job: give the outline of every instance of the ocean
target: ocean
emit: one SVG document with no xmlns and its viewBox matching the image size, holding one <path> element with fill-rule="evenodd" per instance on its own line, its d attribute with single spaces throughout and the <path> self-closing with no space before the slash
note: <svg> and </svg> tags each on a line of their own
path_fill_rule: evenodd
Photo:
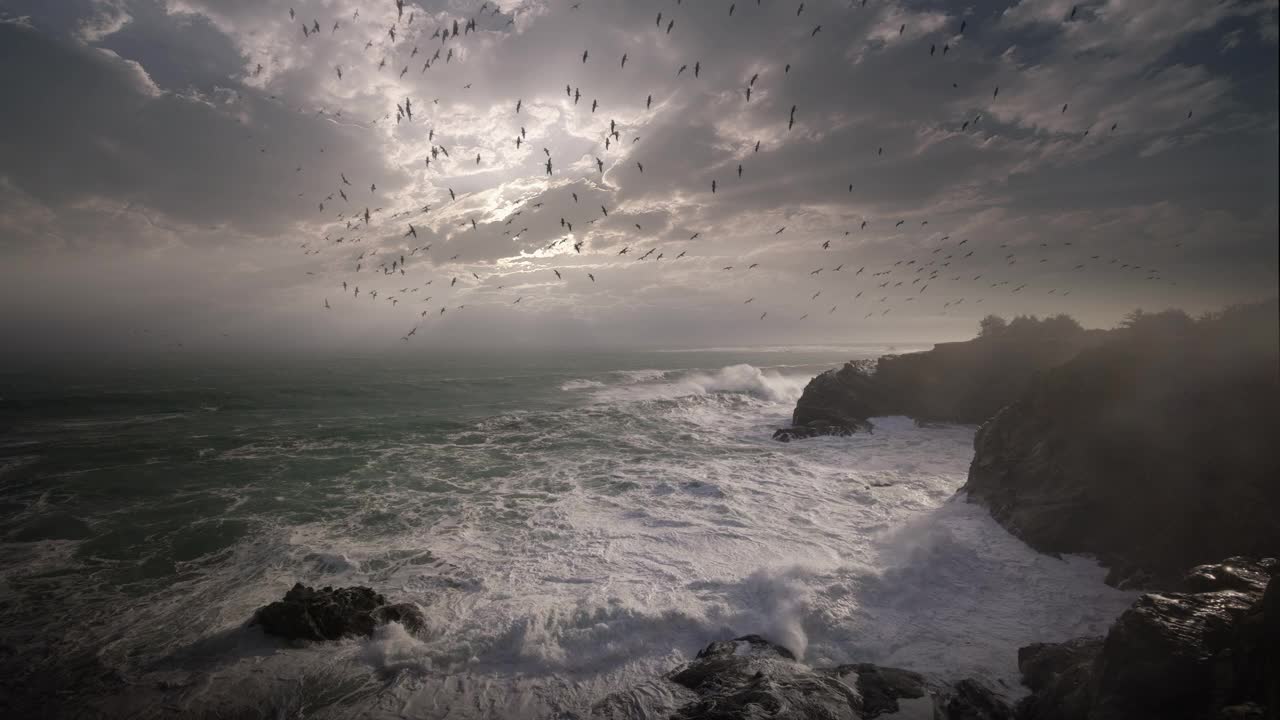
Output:
<svg viewBox="0 0 1280 720">
<path fill-rule="evenodd" d="M 803 351 L 726 349 L 700 351 L 291 360 L 264 365 L 186 361 L 161 369 L 63 370 L 0 377 L 0 710 L 103 717 L 587 718 L 598 699 L 665 673 L 714 640 L 757 632 L 791 649 L 807 663 L 875 662 L 957 679 L 973 675 L 1018 695 L 1017 647 L 1102 632 L 1134 597 L 1102 584 L 1105 572 L 1089 559 L 1037 555 L 958 494 L 972 456 L 973 426 L 918 427 L 906 418 L 879 418 L 874 435 L 780 443 L 770 439 L 813 374 L 884 348 L 816 348 Z M 417 637 L 389 624 L 372 638 L 308 645 L 279 641 L 246 624 L 256 608 L 279 598 L 297 581 L 316 586 L 361 584 L 422 607 L 430 626 Z"/>
</svg>

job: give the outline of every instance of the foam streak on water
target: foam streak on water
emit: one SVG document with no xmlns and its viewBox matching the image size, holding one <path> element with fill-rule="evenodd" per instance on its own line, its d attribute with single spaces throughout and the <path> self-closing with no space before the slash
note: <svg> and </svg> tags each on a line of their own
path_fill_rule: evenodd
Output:
<svg viewBox="0 0 1280 720">
<path fill-rule="evenodd" d="M 1132 598 L 1102 585 L 1100 568 L 1085 559 L 1038 556 L 957 495 L 972 455 L 973 427 L 919 428 L 904 418 L 879 419 L 875 434 L 782 444 L 771 441 L 815 367 L 728 365 L 715 369 L 634 369 L 513 375 L 494 411 L 458 420 L 404 401 L 379 412 L 321 402 L 302 412 L 285 400 L 267 414 L 260 399 L 241 408 L 236 397 L 204 398 L 181 418 L 144 414 L 141 425 L 66 425 L 40 420 L 0 460 L 7 496 L 0 624 L 8 647 L 57 646 L 56 658 L 82 651 L 135 684 L 127 699 L 66 672 L 91 706 L 138 713 L 167 704 L 193 713 L 258 708 L 264 715 L 306 707 L 310 716 L 541 717 L 560 710 L 583 712 L 611 690 L 646 682 L 717 638 L 761 632 L 814 664 L 869 661 L 955 677 L 975 675 L 1016 688 L 1016 647 L 1101 631 Z M 279 643 L 241 626 L 254 608 L 278 597 L 293 583 L 365 585 L 423 606 L 431 628 L 417 638 L 393 624 L 369 639 L 306 648 Z M 38 592 L 55 593 L 84 627 L 70 627 L 34 605 Z M 87 475 L 117 491 L 118 502 L 89 502 L 87 485 L 67 478 Z M 73 445 L 84 453 L 80 463 L 50 460 Z M 670 690 L 654 684 L 653 711 L 662 707 Z M 135 450 L 84 449 L 99 440 Z M 172 434 L 153 442 L 158 422 Z"/>
</svg>

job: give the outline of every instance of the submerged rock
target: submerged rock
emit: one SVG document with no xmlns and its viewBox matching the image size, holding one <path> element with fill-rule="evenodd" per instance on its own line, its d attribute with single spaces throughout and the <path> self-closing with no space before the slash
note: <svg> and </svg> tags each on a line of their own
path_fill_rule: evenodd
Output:
<svg viewBox="0 0 1280 720">
<path fill-rule="evenodd" d="M 1019 652 L 1019 667 L 1032 694 L 1018 705 L 1018 717 L 1024 720 L 1158 720 L 1171 720 L 1219 717 L 1274 717 L 1280 706 L 1280 585 L 1268 574 L 1276 569 L 1276 562 L 1233 558 L 1218 564 L 1195 568 L 1187 577 L 1183 592 L 1145 594 L 1113 624 L 1106 637 L 1024 647 Z"/>
<path fill-rule="evenodd" d="M 800 425 L 776 430 L 773 434 L 773 439 L 783 442 L 789 442 L 794 439 L 804 439 L 823 436 L 829 436 L 848 437 L 860 430 L 870 430 L 869 422 L 856 426 L 835 424 L 820 420 L 816 420 L 804 425 Z"/>
<path fill-rule="evenodd" d="M 813 668 L 798 661 L 792 652 L 757 635 L 747 635 L 733 640 L 713 642 L 697 654 L 693 661 L 666 676 L 674 691 L 646 686 L 612 696 L 598 705 L 592 717 L 638 717 L 626 710 L 661 696 L 671 707 L 671 720 L 867 720 L 880 717 L 917 718 L 924 720 L 1012 720 L 1012 713 L 1005 699 L 976 681 L 967 680 L 950 687 L 910 671 L 865 664 L 844 665 L 833 668 Z"/>
<path fill-rule="evenodd" d="M 371 636 L 378 625 L 393 622 L 402 623 L 409 632 L 417 632 L 426 626 L 425 618 L 417 606 L 407 603 L 392 604 L 382 595 L 367 587 L 359 586 L 340 588 L 325 587 L 318 590 L 298 583 L 286 593 L 283 599 L 260 608 L 255 614 L 252 624 L 261 625 L 267 633 L 289 639 L 318 641 L 335 640 L 349 636 Z"/>
</svg>

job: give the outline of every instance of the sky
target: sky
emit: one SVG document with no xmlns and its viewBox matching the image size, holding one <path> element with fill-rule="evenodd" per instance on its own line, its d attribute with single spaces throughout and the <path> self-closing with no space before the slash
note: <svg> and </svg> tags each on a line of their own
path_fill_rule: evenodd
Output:
<svg viewBox="0 0 1280 720">
<path fill-rule="evenodd" d="M 5 359 L 126 352 L 426 352 L 449 348 L 511 349 L 677 348 L 939 341 L 971 337 L 982 315 L 1071 313 L 1088 326 L 1108 327 L 1133 308 L 1203 311 L 1276 294 L 1278 213 L 1277 0 L 1011 0 L 971 3 L 906 0 L 506 0 L 492 1 L 290 0 L 0 0 L 0 328 Z"/>
</svg>

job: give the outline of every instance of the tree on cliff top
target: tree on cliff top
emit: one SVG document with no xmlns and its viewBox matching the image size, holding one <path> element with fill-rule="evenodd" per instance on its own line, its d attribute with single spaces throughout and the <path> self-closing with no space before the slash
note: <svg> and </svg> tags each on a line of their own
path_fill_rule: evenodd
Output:
<svg viewBox="0 0 1280 720">
<path fill-rule="evenodd" d="M 987 338 L 997 336 L 1003 333 L 1007 328 L 1007 322 L 1001 317 L 990 313 L 979 322 L 980 327 L 978 335 L 979 338 Z"/>
<path fill-rule="evenodd" d="M 1081 332 L 1083 328 L 1075 319 L 1065 314 L 1059 314 L 1041 319 L 1037 316 L 1019 315 L 1010 322 L 1006 322 L 1001 316 L 989 315 L 980 320 L 978 338 L 1006 337 L 1025 338 L 1061 337 Z"/>
</svg>

